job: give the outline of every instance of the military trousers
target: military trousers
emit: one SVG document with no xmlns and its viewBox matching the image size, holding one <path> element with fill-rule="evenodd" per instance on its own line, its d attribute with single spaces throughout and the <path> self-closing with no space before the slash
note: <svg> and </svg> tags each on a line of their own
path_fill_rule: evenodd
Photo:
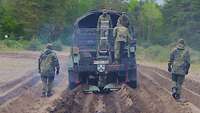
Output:
<svg viewBox="0 0 200 113">
<path fill-rule="evenodd" d="M 185 75 L 176 74 L 172 74 L 172 78 L 173 84 L 172 90 L 175 89 L 175 93 L 179 95 L 181 95 L 182 85 L 185 79 Z"/>
<path fill-rule="evenodd" d="M 53 85 L 54 77 L 55 76 L 41 76 L 41 78 L 43 86 L 43 92 L 44 94 L 49 93 L 51 93 Z"/>
<path fill-rule="evenodd" d="M 114 56 L 115 60 L 119 62 L 121 58 L 123 51 L 125 48 L 125 42 L 121 41 L 115 41 L 114 50 L 114 54 L 115 52 Z"/>
</svg>

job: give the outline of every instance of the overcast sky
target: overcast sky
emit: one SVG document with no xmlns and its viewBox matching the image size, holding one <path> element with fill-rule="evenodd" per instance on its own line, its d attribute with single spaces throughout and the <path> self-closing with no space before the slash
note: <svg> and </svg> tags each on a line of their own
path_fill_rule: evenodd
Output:
<svg viewBox="0 0 200 113">
<path fill-rule="evenodd" d="M 164 0 L 156 0 L 158 4 L 161 4 L 161 6 L 164 2 Z"/>
</svg>

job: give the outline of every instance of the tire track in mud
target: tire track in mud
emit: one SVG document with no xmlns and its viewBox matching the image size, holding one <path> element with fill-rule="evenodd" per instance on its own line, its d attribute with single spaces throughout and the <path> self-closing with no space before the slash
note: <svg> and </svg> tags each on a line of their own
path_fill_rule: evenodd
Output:
<svg viewBox="0 0 200 113">
<path fill-rule="evenodd" d="M 39 82 L 40 78 L 36 73 L 31 73 L 31 76 L 27 78 L 28 80 L 21 84 L 20 83 L 16 84 L 13 84 L 12 88 L 11 86 L 8 88 L 4 87 L 3 89 L 4 91 L 8 91 L 8 92 L 2 95 L 0 95 L 0 105 L 1 105 L 10 100 L 21 95 L 30 88 L 34 86 Z M 18 85 L 16 88 L 15 85 Z M 21 79 L 24 80 L 26 79 Z M 5 90 L 6 89 L 8 90 Z"/>
<path fill-rule="evenodd" d="M 61 71 L 60 75 L 55 77 L 54 88 L 55 88 L 53 93 L 55 93 L 52 97 L 48 98 L 43 98 L 39 97 L 41 96 L 42 84 L 38 81 L 40 81 L 40 77 L 36 70 L 35 70 L 28 75 L 24 77 L 17 79 L 17 81 L 13 81 L 13 83 L 7 83 L 6 85 L 2 85 L 4 91 L 6 91 L 10 92 L 3 96 L 0 96 L 0 103 L 2 103 L 2 105 L 0 107 L 0 112 L 3 113 L 46 113 L 48 112 L 47 108 L 52 105 L 53 101 L 58 98 L 63 90 L 65 90 L 67 86 L 66 75 L 67 72 L 64 70 L 68 69 L 66 67 L 67 57 L 64 55 L 58 55 L 59 59 L 62 60 L 61 64 L 61 69 L 65 71 Z M 34 59 L 32 60 L 36 60 L 35 58 L 38 56 L 34 56 Z M 11 90 L 11 92 L 9 91 L 7 90 Z M 56 89 L 56 93 L 55 91 Z"/>
<path fill-rule="evenodd" d="M 140 93 L 141 91 L 142 96 L 143 100 L 146 105 L 150 112 L 147 113 L 191 113 L 191 109 L 189 107 L 180 105 L 172 98 L 168 91 L 163 87 L 161 87 L 159 83 L 153 79 L 148 77 L 149 76 L 141 72 L 140 76 L 143 81 L 146 81 L 141 83 L 142 87 Z"/>
<path fill-rule="evenodd" d="M 62 96 L 72 98 L 70 99 L 65 99 L 61 102 L 57 102 L 57 106 L 60 103 L 64 103 L 64 106 L 59 107 L 55 107 L 55 109 L 62 109 L 62 112 L 56 111 L 50 113 L 191 113 L 191 109 L 189 107 L 177 104 L 177 103 L 169 94 L 165 87 L 164 88 L 159 85 L 160 84 L 148 75 L 139 72 L 140 87 L 137 89 L 132 89 L 125 85 L 122 85 L 122 87 L 120 91 L 107 94 L 94 94 L 86 95 L 82 93 L 80 93 L 82 89 L 83 88 L 79 88 L 79 90 L 76 90 L 77 93 L 70 96 L 67 94 Z"/>
<path fill-rule="evenodd" d="M 200 82 L 198 82 L 194 80 L 189 79 L 185 79 L 184 83 L 184 87 L 186 87 L 186 88 L 191 90 L 196 93 L 200 95 L 200 87 L 199 89 L 200 85 Z M 158 75 L 162 75 L 162 76 L 167 78 L 171 80 L 171 74 L 168 72 L 164 70 L 157 68 L 145 66 L 140 66 L 138 67 L 143 67 L 141 68 L 148 71 L 152 71 L 158 73 L 160 74 Z M 186 77 L 188 76 L 187 74 Z"/>
<path fill-rule="evenodd" d="M 141 70 L 143 72 L 148 73 L 148 76 L 153 77 L 151 78 L 155 81 L 157 81 L 158 85 L 159 85 L 167 90 L 169 94 L 170 95 L 172 84 L 171 80 L 168 76 L 167 78 L 165 73 L 165 76 L 163 71 L 150 70 L 150 68 L 142 67 Z M 182 90 L 183 89 L 182 93 L 184 98 L 188 101 L 195 105 L 196 107 L 200 108 L 200 94 L 195 91 L 197 90 L 192 90 L 192 88 L 188 89 L 189 85 L 189 84 L 185 84 L 187 85 L 183 85 L 183 86 Z M 194 85 L 189 86 L 191 87 Z M 200 88 L 200 85 L 198 85 L 199 86 Z M 169 75 L 168 73 L 167 75 Z M 191 84 L 193 83 L 189 83 Z M 195 84 L 197 84 L 196 82 Z"/>
<path fill-rule="evenodd" d="M 105 112 L 103 113 L 122 113 L 121 108 L 121 106 L 119 100 L 120 99 L 118 95 L 118 94 L 115 93 L 115 92 L 111 92 L 113 93 L 108 94 L 103 97 L 103 101 L 105 105 L 104 104 L 105 108 Z"/>
<path fill-rule="evenodd" d="M 24 76 L 16 80 L 12 81 L 9 82 L 0 86 L 0 94 L 1 94 L 7 91 L 15 86 L 25 80 L 33 76 L 31 75 L 33 74 L 28 74 L 28 76 Z"/>
<path fill-rule="evenodd" d="M 83 113 L 88 113 L 93 112 L 90 110 L 93 110 L 94 112 L 95 108 L 91 108 L 93 103 L 94 105 L 96 102 L 94 101 L 97 101 L 96 96 L 93 94 L 88 94 L 86 97 L 83 108 Z"/>
<path fill-rule="evenodd" d="M 156 73 L 151 72 L 152 70 L 150 72 L 147 70 L 140 70 L 139 68 L 139 79 L 140 87 L 136 89 L 132 89 L 125 85 L 122 85 L 122 89 L 117 92 L 113 92 L 108 94 L 88 94 L 90 95 L 83 94 L 82 90 L 84 89 L 84 86 L 80 86 L 76 89 L 72 91 L 67 91 L 67 93 L 63 94 L 63 98 L 55 103 L 55 106 L 51 113 L 192 113 L 191 108 L 186 105 L 181 105 L 176 102 L 171 96 L 169 92 L 169 89 L 161 85 L 160 82 L 166 83 L 159 79 L 155 79 L 152 75 L 152 73 L 156 75 L 157 77 Z"/>
</svg>

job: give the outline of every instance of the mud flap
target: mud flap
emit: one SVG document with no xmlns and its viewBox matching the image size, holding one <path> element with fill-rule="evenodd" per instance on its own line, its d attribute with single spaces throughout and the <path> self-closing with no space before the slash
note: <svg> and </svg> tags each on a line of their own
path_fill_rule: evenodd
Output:
<svg viewBox="0 0 200 113">
<path fill-rule="evenodd" d="M 99 93 L 101 90 L 96 86 L 88 86 L 90 87 L 82 92 L 86 93 Z"/>
<path fill-rule="evenodd" d="M 115 86 L 115 85 L 111 83 L 107 85 L 103 88 L 104 93 L 105 92 L 109 92 L 116 91 L 120 90 L 120 88 Z"/>
<path fill-rule="evenodd" d="M 122 88 L 117 87 L 113 84 L 107 84 L 109 85 L 104 86 L 106 87 L 100 88 L 96 86 L 88 86 L 90 87 L 82 92 L 89 94 L 92 93 L 108 93 L 113 91 L 117 91 L 121 89 Z"/>
</svg>

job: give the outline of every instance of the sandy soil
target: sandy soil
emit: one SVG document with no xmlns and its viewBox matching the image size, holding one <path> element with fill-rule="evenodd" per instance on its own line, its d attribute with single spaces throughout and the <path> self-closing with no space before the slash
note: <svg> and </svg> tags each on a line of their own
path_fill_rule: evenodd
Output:
<svg viewBox="0 0 200 113">
<path fill-rule="evenodd" d="M 48 98 L 41 98 L 41 94 L 42 86 L 40 79 L 40 77 L 36 70 L 37 66 L 37 59 L 39 55 L 39 53 L 34 54 L 26 53 L 10 53 L 2 54 L 1 52 L 0 57 L 1 57 L 5 59 L 9 59 L 9 63 L 7 65 L 5 60 L 0 62 L 5 62 L 5 63 L 8 67 L 0 71 L 3 72 L 10 71 L 8 77 L 0 76 L 5 79 L 3 80 L 5 81 L 1 83 L 0 90 L 0 113 L 43 113 L 48 112 L 47 108 L 57 99 L 60 98 L 61 93 L 67 88 L 67 71 L 66 65 L 67 59 L 67 54 L 63 53 L 58 53 L 62 71 L 61 71 L 60 75 L 56 76 L 55 79 L 54 85 L 55 85 L 54 91 L 54 95 L 52 97 Z M 18 77 L 11 77 L 13 74 L 18 72 L 18 68 L 22 70 L 17 74 L 15 75 Z M 13 66 L 13 65 L 17 65 L 17 69 Z M 27 70 L 23 69 L 27 67 Z M 12 64 L 12 63 L 16 63 L 17 64 Z"/>
<path fill-rule="evenodd" d="M 190 79 L 200 82 L 200 65 L 198 64 L 191 64 L 191 67 L 188 75 L 187 78 Z M 147 62 L 139 61 L 139 64 L 151 67 L 159 68 L 164 70 L 167 71 L 168 67 L 167 66 L 167 62 L 161 63 L 156 62 L 158 63 L 155 62 L 154 63 L 152 62 Z"/>
<path fill-rule="evenodd" d="M 55 104 L 54 109 L 51 113 L 107 113 L 199 113 L 200 103 L 199 105 L 200 99 L 200 90 L 199 92 L 200 83 L 189 79 L 185 83 L 183 89 L 183 97 L 186 101 L 183 103 L 176 102 L 171 96 L 170 92 L 171 90 L 171 85 L 170 74 L 163 70 L 156 68 L 144 66 L 138 66 L 139 78 L 139 89 L 132 89 L 125 85 L 123 85 L 120 91 L 111 93 L 106 95 L 85 94 L 81 93 L 80 89 L 85 89 L 80 87 L 74 90 L 72 93 L 67 91 L 62 95 L 62 99 Z"/>
<path fill-rule="evenodd" d="M 6 83 L 7 85 L 0 86 L 0 113 L 200 113 L 200 82 L 194 80 L 189 78 L 185 81 L 183 89 L 183 97 L 186 101 L 183 103 L 176 102 L 171 96 L 170 92 L 171 90 L 171 85 L 170 74 L 164 70 L 158 68 L 147 66 L 138 65 L 139 83 L 139 87 L 136 89 L 132 89 L 125 85 L 122 85 L 119 91 L 106 94 L 85 94 L 81 91 L 87 86 L 80 86 L 75 89 L 71 91 L 67 90 L 67 72 L 66 67 L 67 59 L 66 54 L 59 54 L 59 58 L 61 63 L 62 70 L 60 76 L 56 76 L 54 91 L 54 95 L 49 98 L 41 98 L 41 85 L 40 78 L 36 71 L 28 71 L 26 77 L 22 77 Z M 34 61 L 34 59 L 30 58 L 31 59 Z"/>
<path fill-rule="evenodd" d="M 1 85 L 7 82 L 18 79 L 23 76 L 29 75 L 28 74 L 27 72 L 33 71 L 33 69 L 36 69 L 37 65 L 37 59 L 35 58 L 34 57 L 39 56 L 36 54 L 31 54 L 33 57 L 33 58 L 27 58 L 26 56 L 17 54 L 17 53 L 10 54 L 6 53 L 8 54 L 0 54 L 0 69 L 1 67 L 0 73 L 0 77 L 1 77 L 0 81 L 0 85 Z M 16 58 L 13 58 L 14 57 Z"/>
</svg>

